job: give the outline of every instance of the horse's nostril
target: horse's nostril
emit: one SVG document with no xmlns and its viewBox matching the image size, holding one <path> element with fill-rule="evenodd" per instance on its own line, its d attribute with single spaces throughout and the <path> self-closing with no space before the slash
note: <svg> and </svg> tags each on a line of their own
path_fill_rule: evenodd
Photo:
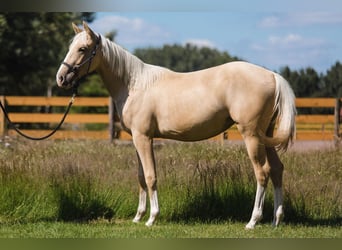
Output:
<svg viewBox="0 0 342 250">
<path fill-rule="evenodd" d="M 62 85 L 66 84 L 65 83 L 65 77 L 63 76 L 59 76 L 58 79 L 59 79 L 59 83 Z"/>
</svg>

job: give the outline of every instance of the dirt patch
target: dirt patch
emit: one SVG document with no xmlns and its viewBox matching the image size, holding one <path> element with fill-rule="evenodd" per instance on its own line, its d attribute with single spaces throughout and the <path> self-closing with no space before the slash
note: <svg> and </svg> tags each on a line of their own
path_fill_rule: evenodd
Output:
<svg viewBox="0 0 342 250">
<path fill-rule="evenodd" d="M 291 144 L 288 150 L 288 151 L 293 152 L 299 152 L 314 151 L 327 150 L 331 150 L 336 148 L 335 143 L 334 141 L 330 141 L 312 140 L 297 140 L 299 141 L 294 141 L 292 145 Z M 242 140 L 240 141 L 230 141 L 228 140 L 224 142 L 224 145 L 231 146 L 241 145 L 244 146 L 244 142 Z M 340 147 L 342 147 L 342 143 L 340 143 Z"/>
<path fill-rule="evenodd" d="M 334 141 L 295 141 L 291 147 L 290 146 L 289 151 L 294 151 L 298 152 L 311 151 L 328 150 L 333 149 L 335 148 L 335 144 Z"/>
</svg>

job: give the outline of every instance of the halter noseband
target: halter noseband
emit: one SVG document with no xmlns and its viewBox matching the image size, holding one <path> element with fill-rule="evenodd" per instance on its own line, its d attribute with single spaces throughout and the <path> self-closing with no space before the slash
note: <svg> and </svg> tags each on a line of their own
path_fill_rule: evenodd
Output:
<svg viewBox="0 0 342 250">
<path fill-rule="evenodd" d="M 100 34 L 99 36 L 98 34 L 96 44 L 89 57 L 79 64 L 77 64 L 73 66 L 69 64 L 66 62 L 62 62 L 62 64 L 66 66 L 68 69 L 68 73 L 75 73 L 73 74 L 77 75 L 78 71 L 81 67 L 87 63 L 88 63 L 87 74 L 86 72 L 85 76 L 89 74 L 89 72 L 92 60 L 95 57 L 97 49 L 98 49 L 100 44 L 101 38 Z M 74 83 L 73 85 L 75 85 Z M 77 83 L 76 84 L 77 86 Z"/>
</svg>

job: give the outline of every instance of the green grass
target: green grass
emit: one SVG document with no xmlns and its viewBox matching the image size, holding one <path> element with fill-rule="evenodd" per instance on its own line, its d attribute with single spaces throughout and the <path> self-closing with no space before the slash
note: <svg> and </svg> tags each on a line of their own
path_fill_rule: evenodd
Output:
<svg viewBox="0 0 342 250">
<path fill-rule="evenodd" d="M 130 222 L 136 211 L 138 199 L 137 170 L 137 161 L 135 151 L 132 145 L 113 145 L 103 141 L 56 141 L 34 142 L 11 140 L 9 148 L 0 143 L 0 237 L 160 237 L 164 238 L 185 237 L 341 237 L 342 196 L 341 192 L 342 168 L 342 149 L 332 150 L 301 152 L 290 152 L 280 156 L 285 166 L 284 179 L 284 192 L 285 220 L 283 225 L 275 230 L 271 226 L 273 205 L 272 188 L 270 184 L 265 201 L 264 220 L 254 231 L 246 231 L 244 227 L 251 214 L 255 193 L 255 182 L 254 173 L 244 147 L 234 146 L 223 146 L 213 143 L 184 143 L 160 144 L 155 146 L 161 215 L 156 226 L 147 229 L 143 223 L 136 225 Z"/>
<path fill-rule="evenodd" d="M 320 226 L 288 225 L 283 225 L 275 229 L 269 224 L 262 224 L 257 226 L 255 230 L 244 230 L 244 223 L 231 222 L 211 223 L 172 223 L 166 222 L 158 223 L 150 228 L 146 227 L 143 223 L 135 224 L 130 221 L 113 222 L 99 221 L 84 223 L 58 222 L 41 222 L 18 224 L 9 224 L 0 226 L 0 233 L 1 237 L 12 238 L 342 238 L 342 227 Z"/>
</svg>

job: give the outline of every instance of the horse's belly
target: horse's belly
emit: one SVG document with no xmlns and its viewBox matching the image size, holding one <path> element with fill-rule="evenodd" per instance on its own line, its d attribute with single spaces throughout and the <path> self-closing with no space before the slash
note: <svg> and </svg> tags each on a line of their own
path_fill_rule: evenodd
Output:
<svg viewBox="0 0 342 250">
<path fill-rule="evenodd" d="M 159 128 L 159 130 L 156 134 L 157 137 L 172 139 L 183 141 L 195 141 L 207 139 L 211 137 L 215 136 L 221 133 L 227 129 L 235 123 L 233 121 L 227 114 L 219 113 L 208 119 L 198 122 L 191 119 L 185 119 L 176 121 L 173 119 L 169 119 L 167 124 Z"/>
</svg>

